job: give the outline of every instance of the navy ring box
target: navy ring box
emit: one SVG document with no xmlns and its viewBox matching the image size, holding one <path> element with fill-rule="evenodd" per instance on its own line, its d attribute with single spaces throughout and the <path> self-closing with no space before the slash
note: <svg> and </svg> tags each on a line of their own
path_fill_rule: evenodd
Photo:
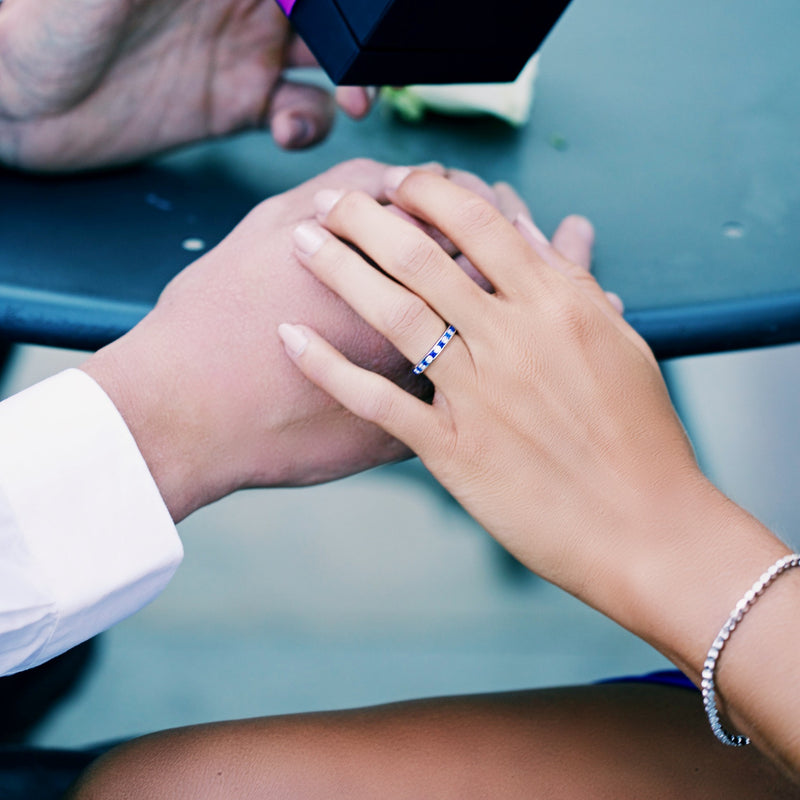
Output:
<svg viewBox="0 0 800 800">
<path fill-rule="evenodd" d="M 568 0 L 510 0 L 488 3 L 475 0 L 278 0 L 295 28 L 333 81 L 341 85 L 391 85 L 493 82 L 513 81 L 554 25 L 568 4 Z"/>
</svg>

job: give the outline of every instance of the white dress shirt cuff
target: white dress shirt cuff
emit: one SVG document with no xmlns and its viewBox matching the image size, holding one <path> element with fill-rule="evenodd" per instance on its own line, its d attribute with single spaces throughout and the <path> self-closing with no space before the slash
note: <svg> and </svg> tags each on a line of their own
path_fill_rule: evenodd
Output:
<svg viewBox="0 0 800 800">
<path fill-rule="evenodd" d="M 72 368 L 5 400 L 0 407 L 0 488 L 19 535 L 18 543 L 31 581 L 44 601 L 38 629 L 32 626 L 26 650 L 10 672 L 37 665 L 100 632 L 146 605 L 164 588 L 182 560 L 183 550 L 175 526 L 130 432 L 110 399 L 86 373 Z"/>
</svg>

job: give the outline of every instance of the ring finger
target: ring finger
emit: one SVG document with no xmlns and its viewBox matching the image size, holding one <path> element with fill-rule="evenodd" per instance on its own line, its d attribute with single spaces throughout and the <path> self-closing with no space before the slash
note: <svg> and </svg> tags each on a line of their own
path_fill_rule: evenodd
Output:
<svg viewBox="0 0 800 800">
<path fill-rule="evenodd" d="M 427 305 L 423 299 L 378 271 L 356 252 L 312 220 L 299 224 L 293 233 L 298 258 L 316 277 L 344 300 L 368 323 L 393 343 L 412 365 L 421 365 L 421 372 L 430 368 L 439 377 L 464 368 L 464 358 L 467 354 L 463 341 L 450 331 L 449 323 Z M 449 351 L 446 358 L 438 358 L 445 348 Z M 432 372 L 425 372 L 431 378 Z"/>
</svg>

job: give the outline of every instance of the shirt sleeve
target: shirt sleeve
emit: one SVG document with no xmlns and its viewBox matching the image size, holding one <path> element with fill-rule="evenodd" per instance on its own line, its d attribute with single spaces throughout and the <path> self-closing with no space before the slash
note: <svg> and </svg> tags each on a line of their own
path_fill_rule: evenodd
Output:
<svg viewBox="0 0 800 800">
<path fill-rule="evenodd" d="M 103 390 L 84 372 L 71 368 L 0 403 L 0 676 L 38 665 L 102 631 L 146 605 L 166 586 L 182 559 L 183 551 L 178 534 L 149 470 L 120 414 Z"/>
</svg>

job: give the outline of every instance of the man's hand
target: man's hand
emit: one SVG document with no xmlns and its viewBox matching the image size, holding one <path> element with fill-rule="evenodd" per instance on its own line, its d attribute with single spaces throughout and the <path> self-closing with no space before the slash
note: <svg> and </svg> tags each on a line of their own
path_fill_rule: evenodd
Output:
<svg viewBox="0 0 800 800">
<path fill-rule="evenodd" d="M 356 361 L 382 372 L 420 393 L 430 390 L 426 382 L 411 379 L 410 365 L 343 302 L 300 266 L 293 253 L 292 231 L 300 221 L 313 215 L 313 196 L 321 189 L 359 188 L 383 200 L 382 178 L 386 167 L 370 161 L 353 161 L 339 166 L 285 194 L 269 199 L 255 208 L 223 242 L 176 277 L 164 291 L 154 310 L 126 336 L 93 355 L 83 367 L 107 392 L 127 422 L 175 520 L 205 504 L 241 487 L 309 484 L 346 475 L 407 455 L 406 448 L 376 427 L 359 420 L 306 380 L 291 364 L 276 333 L 277 323 L 286 318 L 314 324 Z"/>
<path fill-rule="evenodd" d="M 292 31 L 274 0 L 5 0 L 0 5 L 0 163 L 33 170 L 72 170 L 125 163 L 186 143 L 250 128 L 269 127 L 279 145 L 292 149 L 309 145 L 328 134 L 335 110 L 332 98 L 322 89 L 286 82 L 282 76 L 285 67 L 314 64 L 312 55 Z M 336 91 L 340 106 L 353 116 L 361 116 L 370 109 L 366 90 L 350 87 Z"/>
</svg>

